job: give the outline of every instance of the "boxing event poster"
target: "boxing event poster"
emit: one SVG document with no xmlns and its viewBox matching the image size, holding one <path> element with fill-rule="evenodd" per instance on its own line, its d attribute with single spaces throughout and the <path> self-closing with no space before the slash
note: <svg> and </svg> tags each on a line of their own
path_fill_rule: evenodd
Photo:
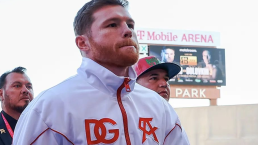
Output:
<svg viewBox="0 0 258 145">
<path fill-rule="evenodd" d="M 149 55 L 155 56 L 163 62 L 170 63 L 175 63 L 181 66 L 181 72 L 176 76 L 169 80 L 169 84 L 186 85 L 204 85 L 225 86 L 226 82 L 225 59 L 225 49 L 217 48 L 208 48 L 186 47 L 163 46 L 154 46 L 150 45 L 148 51 Z"/>
</svg>

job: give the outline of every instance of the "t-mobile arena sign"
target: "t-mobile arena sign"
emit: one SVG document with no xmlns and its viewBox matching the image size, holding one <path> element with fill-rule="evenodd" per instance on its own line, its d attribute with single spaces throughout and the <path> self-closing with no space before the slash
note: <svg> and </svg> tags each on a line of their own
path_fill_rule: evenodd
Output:
<svg viewBox="0 0 258 145">
<path fill-rule="evenodd" d="M 218 32 L 197 31 L 179 30 L 175 30 L 157 29 L 137 28 L 135 30 L 139 43 L 154 44 L 160 44 L 179 45 L 186 45 L 205 46 L 219 46 L 220 44 L 220 33 Z"/>
</svg>

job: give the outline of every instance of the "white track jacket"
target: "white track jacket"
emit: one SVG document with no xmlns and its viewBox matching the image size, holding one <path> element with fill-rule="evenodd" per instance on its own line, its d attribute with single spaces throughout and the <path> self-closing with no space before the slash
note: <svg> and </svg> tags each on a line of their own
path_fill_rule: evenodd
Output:
<svg viewBox="0 0 258 145">
<path fill-rule="evenodd" d="M 108 70 L 92 60 L 84 57 L 82 63 L 75 76 L 69 78 L 57 85 L 41 93 L 29 104 L 20 117 L 16 126 L 14 134 L 13 145 L 104 145 L 171 145 L 189 145 L 188 139 L 184 131 L 182 131 L 181 125 L 177 115 L 173 108 L 161 97 L 156 93 L 136 83 L 136 74 L 131 66 L 129 72 L 129 78 L 117 76 Z"/>
</svg>

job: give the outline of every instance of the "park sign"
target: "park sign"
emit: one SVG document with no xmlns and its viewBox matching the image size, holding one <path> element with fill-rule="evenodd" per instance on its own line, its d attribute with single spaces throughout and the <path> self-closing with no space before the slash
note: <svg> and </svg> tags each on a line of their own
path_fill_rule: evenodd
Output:
<svg viewBox="0 0 258 145">
<path fill-rule="evenodd" d="M 220 45 L 220 36 L 219 32 L 196 31 L 184 30 L 176 30 L 158 29 L 138 28 L 136 28 L 135 31 L 137 35 L 138 41 L 141 44 L 153 44 L 172 45 L 181 45 L 200 46 L 210 46 L 215 47 Z"/>
<path fill-rule="evenodd" d="M 179 98 L 184 99 L 182 98 L 189 99 L 215 99 L 220 98 L 220 89 L 218 89 L 212 86 L 192 86 L 176 85 L 172 85 L 174 86 L 170 86 L 171 93 L 170 97 L 173 98 Z"/>
</svg>

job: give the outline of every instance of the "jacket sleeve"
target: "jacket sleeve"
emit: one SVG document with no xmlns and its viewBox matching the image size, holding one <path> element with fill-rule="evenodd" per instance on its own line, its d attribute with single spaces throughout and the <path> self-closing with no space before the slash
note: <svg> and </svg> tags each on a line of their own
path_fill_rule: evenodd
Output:
<svg viewBox="0 0 258 145">
<path fill-rule="evenodd" d="M 170 128 L 170 130 L 168 130 L 166 136 L 164 140 L 164 145 L 190 145 L 187 135 L 183 127 L 182 127 L 179 119 L 178 116 L 172 107 L 168 104 L 168 108 L 167 113 L 168 113 L 166 119 L 167 117 L 167 128 Z"/>
<path fill-rule="evenodd" d="M 188 138 L 185 131 L 183 130 L 185 129 L 181 129 L 181 127 L 177 125 L 176 125 L 167 136 L 165 139 L 164 144 L 165 145 L 190 145 Z"/>
<path fill-rule="evenodd" d="M 36 111 L 32 110 L 28 110 L 28 112 L 22 114 L 19 119 L 18 121 L 14 132 L 13 145 L 51 145 L 59 145 L 60 143 L 64 145 L 71 145 L 64 137 L 51 129 L 43 122 L 41 118 Z"/>
</svg>

